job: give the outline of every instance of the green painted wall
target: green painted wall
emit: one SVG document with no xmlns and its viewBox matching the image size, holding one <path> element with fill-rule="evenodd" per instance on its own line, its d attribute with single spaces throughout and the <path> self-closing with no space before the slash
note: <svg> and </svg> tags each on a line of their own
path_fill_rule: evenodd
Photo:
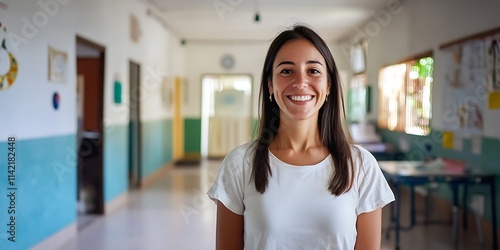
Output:
<svg viewBox="0 0 500 250">
<path fill-rule="evenodd" d="M 405 133 L 397 132 L 386 130 L 379 130 L 379 133 L 385 142 L 389 142 L 398 147 L 399 141 L 402 137 L 410 143 L 410 150 L 405 155 L 404 160 L 422 160 L 429 156 L 429 155 L 456 159 L 465 161 L 469 166 L 500 175 L 500 139 L 482 137 L 482 151 L 480 155 L 473 154 L 471 148 L 471 139 L 464 140 L 463 150 L 459 151 L 446 149 L 442 148 L 442 132 L 433 130 L 429 136 L 421 136 L 409 135 Z M 480 185 L 471 187 L 469 191 L 469 199 L 466 204 L 470 204 L 470 194 L 477 193 L 481 193 L 485 195 L 485 218 L 491 221 L 491 202 L 489 188 Z M 447 185 L 440 185 L 438 193 L 439 196 L 451 202 L 452 201 L 451 188 Z M 500 178 L 497 178 L 496 185 L 496 203 L 497 211 L 500 211 Z M 432 145 L 432 148 L 429 152 L 426 148 L 426 144 Z M 500 220 L 497 218 L 497 226 L 500 226 Z"/>
<path fill-rule="evenodd" d="M 184 152 L 190 154 L 200 154 L 201 152 L 201 118 L 186 118 L 184 121 Z"/>
<path fill-rule="evenodd" d="M 184 121 L 184 152 L 190 154 L 201 154 L 201 118 L 186 118 Z M 257 134 L 258 119 L 252 119 L 252 130 L 255 137 Z"/>
<path fill-rule="evenodd" d="M 143 122 L 141 123 L 142 127 L 142 175 L 143 179 L 147 177 L 168 163 L 172 161 L 172 154 L 173 150 L 172 145 L 173 141 L 172 126 L 172 120 L 170 119 L 158 120 L 160 121 Z"/>
</svg>

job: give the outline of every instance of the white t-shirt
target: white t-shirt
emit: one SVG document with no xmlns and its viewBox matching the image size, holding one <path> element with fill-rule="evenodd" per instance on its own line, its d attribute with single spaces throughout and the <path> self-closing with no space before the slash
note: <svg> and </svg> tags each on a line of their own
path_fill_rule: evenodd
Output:
<svg viewBox="0 0 500 250">
<path fill-rule="evenodd" d="M 307 166 L 295 166 L 282 162 L 269 151 L 269 161 L 272 173 L 266 190 L 263 195 L 256 191 L 254 182 L 250 180 L 252 168 L 252 158 L 251 150 L 247 151 L 251 144 L 247 143 L 232 150 L 223 161 L 214 184 L 207 194 L 213 201 L 218 200 L 234 213 L 244 216 L 244 243 L 247 250 L 258 250 L 271 249 L 275 250 L 312 249 L 354 249 L 356 238 L 356 221 L 359 214 L 372 211 L 385 205 L 394 200 L 394 196 L 383 175 L 374 157 L 366 150 L 358 146 L 363 158 L 361 165 L 355 149 L 353 150 L 356 173 L 357 177 L 350 191 L 339 196 L 332 195 L 327 188 L 333 168 L 333 159 L 330 155 L 318 164 Z"/>
</svg>

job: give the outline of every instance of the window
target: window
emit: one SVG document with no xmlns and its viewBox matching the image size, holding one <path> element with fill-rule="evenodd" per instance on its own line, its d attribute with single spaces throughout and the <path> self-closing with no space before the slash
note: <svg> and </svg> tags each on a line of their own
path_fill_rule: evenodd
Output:
<svg viewBox="0 0 500 250">
<path fill-rule="evenodd" d="M 350 122 L 359 122 L 364 120 L 366 115 L 368 102 L 370 100 L 367 100 L 368 96 L 366 84 L 366 74 L 362 73 L 352 77 L 350 86 L 348 94 L 348 118 Z"/>
<path fill-rule="evenodd" d="M 388 66 L 382 69 L 379 74 L 379 112 L 378 123 L 379 127 L 391 130 L 405 132 L 409 134 L 422 135 L 428 135 L 430 131 L 431 107 L 431 93 L 433 66 L 433 61 L 432 57 L 423 57 L 398 64 Z"/>
<path fill-rule="evenodd" d="M 361 40 L 356 44 L 351 47 L 351 69 L 354 74 L 351 80 L 349 87 L 347 101 L 347 113 L 349 122 L 360 122 L 364 120 L 369 109 L 370 95 L 370 89 L 367 83 L 366 68 L 366 52 L 367 46 L 366 41 Z"/>
</svg>

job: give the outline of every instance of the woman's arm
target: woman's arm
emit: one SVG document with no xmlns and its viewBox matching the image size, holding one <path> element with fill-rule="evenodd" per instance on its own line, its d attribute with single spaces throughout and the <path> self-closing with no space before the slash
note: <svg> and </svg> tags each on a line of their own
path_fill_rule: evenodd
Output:
<svg viewBox="0 0 500 250">
<path fill-rule="evenodd" d="M 358 215 L 356 227 L 357 231 L 357 235 L 355 247 L 355 250 L 379 250 L 381 246 L 382 224 L 382 208 L 379 208 L 371 212 L 365 213 Z"/>
<path fill-rule="evenodd" d="M 216 240 L 216 250 L 236 250 L 244 248 L 244 242 L 243 238 L 244 232 L 244 223 L 243 216 L 238 214 L 234 213 L 224 206 L 223 202 L 217 201 L 217 217 Z"/>
</svg>

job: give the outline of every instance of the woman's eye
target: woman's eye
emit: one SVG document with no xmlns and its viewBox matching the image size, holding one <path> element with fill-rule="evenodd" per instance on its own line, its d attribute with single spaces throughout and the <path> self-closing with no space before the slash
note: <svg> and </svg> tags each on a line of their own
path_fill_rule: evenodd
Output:
<svg viewBox="0 0 500 250">
<path fill-rule="evenodd" d="M 287 69 L 283 69 L 283 71 L 282 69 L 280 73 L 283 74 L 290 74 L 293 72 L 291 70 Z"/>
<path fill-rule="evenodd" d="M 319 74 L 320 72 L 316 69 L 312 69 L 308 71 L 310 72 L 309 73 L 315 74 Z"/>
</svg>

